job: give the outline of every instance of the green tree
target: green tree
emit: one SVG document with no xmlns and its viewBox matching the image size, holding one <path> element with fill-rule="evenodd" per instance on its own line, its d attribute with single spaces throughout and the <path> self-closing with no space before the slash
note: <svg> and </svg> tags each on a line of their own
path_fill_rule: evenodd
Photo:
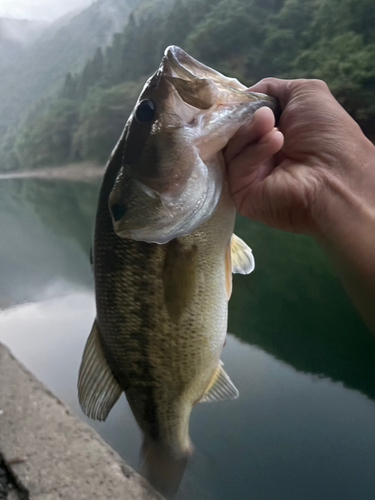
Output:
<svg viewBox="0 0 375 500">
<path fill-rule="evenodd" d="M 2 147 L 13 166 L 18 164 L 23 168 L 60 163 L 65 161 L 89 158 L 104 162 L 117 139 L 132 108 L 143 83 L 149 75 L 157 69 L 166 46 L 172 44 L 179 45 L 203 62 L 231 76 L 237 77 L 245 83 L 251 83 L 265 76 L 320 78 L 327 81 L 334 94 L 370 135 L 375 138 L 375 0 L 158 0 L 157 5 L 166 8 L 162 13 L 154 1 L 148 0 L 128 20 L 123 32 L 115 34 L 110 45 L 102 52 L 99 48 L 79 74 L 66 76 L 60 99 L 43 112 L 45 105 L 35 108 L 16 141 L 9 132 L 3 134 Z"/>
<path fill-rule="evenodd" d="M 194 56 L 208 64 L 214 64 L 217 69 L 244 78 L 244 59 L 252 52 L 256 52 L 264 37 L 264 27 L 260 21 L 264 13 L 252 5 L 238 0 L 225 0 L 215 6 L 202 22 L 197 25 L 187 38 L 186 47 Z"/>
<path fill-rule="evenodd" d="M 77 123 L 78 115 L 75 103 L 67 99 L 61 99 L 51 105 L 47 112 L 35 118 L 27 123 L 17 139 L 15 150 L 21 168 L 33 168 L 39 166 L 44 166 L 61 164 L 69 161 L 71 157 L 72 134 Z"/>
<path fill-rule="evenodd" d="M 117 86 L 106 89 L 96 87 L 91 89 L 82 107 L 80 115 L 79 125 L 74 134 L 72 150 L 72 155 L 74 159 L 91 159 L 102 163 L 106 161 L 111 151 L 115 145 L 133 108 L 142 86 L 144 82 L 127 82 Z"/>
<path fill-rule="evenodd" d="M 160 35 L 161 47 L 160 46 L 161 52 L 166 46 L 172 45 L 183 46 L 187 37 L 194 27 L 194 20 L 193 22 L 194 14 L 190 6 L 184 0 L 178 0 L 165 18 Z"/>
<path fill-rule="evenodd" d="M 105 62 L 105 66 L 103 78 L 103 83 L 106 87 L 117 84 L 121 81 L 122 74 L 121 67 L 122 63 L 123 35 L 119 33 L 114 35 L 111 45 L 107 48 L 106 53 Z"/>
<path fill-rule="evenodd" d="M 137 23 L 133 13 L 129 17 L 128 23 L 124 30 L 122 44 L 121 63 L 119 76 L 120 74 L 121 81 L 125 81 L 134 80 L 137 76 L 138 71 L 137 70 L 139 62 L 138 51 L 139 49 L 140 35 Z"/>
<path fill-rule="evenodd" d="M 62 97 L 68 99 L 75 99 L 77 96 L 77 82 L 73 75 L 69 72 L 66 76 L 64 85 L 61 94 Z"/>
<path fill-rule="evenodd" d="M 319 40 L 313 47 L 301 52 L 294 62 L 294 70 L 297 76 L 304 77 L 325 79 L 338 99 L 356 119 L 361 120 L 374 116 L 375 108 L 375 44 L 365 44 L 362 36 L 351 31 L 347 31 L 329 40 Z"/>
</svg>

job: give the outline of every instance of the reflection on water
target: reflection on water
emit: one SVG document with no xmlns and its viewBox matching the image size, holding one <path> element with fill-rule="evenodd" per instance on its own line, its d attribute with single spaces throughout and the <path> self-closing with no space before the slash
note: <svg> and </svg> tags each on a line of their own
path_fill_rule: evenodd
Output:
<svg viewBox="0 0 375 500">
<path fill-rule="evenodd" d="M 373 500 L 375 454 L 375 343 L 347 299 L 324 257 L 308 238 L 281 233 L 241 219 L 236 232 L 253 247 L 257 266 L 253 276 L 235 276 L 234 291 L 230 306 L 230 334 L 223 355 L 226 369 L 240 391 L 239 400 L 196 406 L 192 413 L 190 434 L 196 449 L 184 476 L 177 499 L 332 500 Z M 98 185 L 71 182 L 23 180 L 1 182 L 0 187 L 0 308 L 0 340 L 10 346 L 15 355 L 86 421 L 76 399 L 76 383 L 81 354 L 95 315 L 90 265 L 88 259 Z M 137 467 L 142 439 L 125 399 L 121 397 L 105 423 L 89 422 L 132 466 Z"/>
<path fill-rule="evenodd" d="M 98 186 L 82 183 L 31 181 L 0 181 L 0 226 L 1 230 L 0 247 L 0 308 L 9 306 L 13 304 L 55 295 L 71 289 L 72 283 L 78 286 L 89 287 L 93 281 L 88 263 L 93 226 L 93 214 L 95 210 Z"/>
<path fill-rule="evenodd" d="M 251 243 L 256 259 L 257 269 L 250 280 L 241 280 L 239 276 L 234 276 L 233 297 L 230 306 L 229 330 L 245 341 L 258 346 L 299 370 L 328 377 L 335 381 L 342 381 L 345 386 L 358 390 L 375 400 L 375 339 L 362 321 L 347 297 L 324 254 L 310 238 L 270 229 L 254 222 L 250 228 L 247 220 L 239 218 L 237 222 L 237 233 Z"/>
</svg>

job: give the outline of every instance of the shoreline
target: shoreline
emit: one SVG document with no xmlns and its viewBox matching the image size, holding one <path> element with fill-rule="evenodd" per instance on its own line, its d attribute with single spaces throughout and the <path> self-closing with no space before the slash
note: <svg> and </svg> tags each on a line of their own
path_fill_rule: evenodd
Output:
<svg viewBox="0 0 375 500">
<path fill-rule="evenodd" d="M 25 179 L 38 179 L 53 180 L 58 179 L 76 181 L 94 181 L 98 180 L 103 176 L 104 170 L 104 166 L 89 162 L 84 162 L 80 163 L 74 163 L 62 166 L 40 168 L 33 170 L 16 171 L 3 173 L 0 173 L 0 180 Z"/>
</svg>

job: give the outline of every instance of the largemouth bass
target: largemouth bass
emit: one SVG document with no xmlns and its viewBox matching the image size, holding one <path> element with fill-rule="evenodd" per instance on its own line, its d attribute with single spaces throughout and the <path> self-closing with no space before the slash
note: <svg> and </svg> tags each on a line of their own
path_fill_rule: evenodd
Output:
<svg viewBox="0 0 375 500">
<path fill-rule="evenodd" d="M 177 458 L 188 456 L 192 448 L 189 436 L 189 418 L 194 404 L 238 397 L 238 391 L 224 370 L 220 358 L 227 331 L 227 312 L 232 284 L 232 272 L 247 274 L 255 268 L 252 253 L 246 244 L 233 234 L 235 213 L 226 178 L 222 150 L 240 127 L 262 106 L 275 107 L 275 101 L 266 95 L 249 92 L 237 80 L 228 78 L 195 60 L 178 47 L 167 47 L 160 67 L 145 85 L 107 166 L 99 196 L 93 251 L 97 317 L 85 347 L 78 380 L 79 400 L 83 411 L 91 418 L 104 420 L 123 391 L 138 423 L 147 437 Z"/>
</svg>

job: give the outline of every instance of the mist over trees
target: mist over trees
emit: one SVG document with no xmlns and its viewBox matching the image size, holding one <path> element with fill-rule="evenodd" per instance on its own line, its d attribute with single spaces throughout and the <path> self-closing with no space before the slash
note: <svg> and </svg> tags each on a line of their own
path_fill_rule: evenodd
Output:
<svg viewBox="0 0 375 500">
<path fill-rule="evenodd" d="M 54 100 L 68 71 L 80 72 L 89 58 L 94 54 L 97 47 L 106 47 L 111 41 L 114 33 L 122 30 L 130 13 L 142 0 L 97 0 L 88 7 L 78 12 L 72 12 L 53 22 L 47 23 L 0 18 L 0 149 L 0 169 L 3 168 L 5 152 L 13 147 L 15 133 L 31 112 L 33 116 L 45 110 L 47 105 Z"/>
<path fill-rule="evenodd" d="M 14 142 L 7 145 L 8 168 L 32 168 L 90 159 L 100 163 L 105 161 L 118 138 L 146 78 L 155 71 L 159 64 L 165 47 L 172 44 L 179 45 L 199 60 L 249 85 L 266 76 L 276 76 L 284 78 L 320 78 L 325 80 L 338 100 L 374 139 L 375 127 L 375 0 L 178 0 L 163 11 L 150 5 L 130 16 L 127 25 L 121 33 L 115 34 L 110 45 L 103 50 L 99 48 L 78 74 L 68 73 L 58 98 L 48 108 L 30 117 Z"/>
</svg>

